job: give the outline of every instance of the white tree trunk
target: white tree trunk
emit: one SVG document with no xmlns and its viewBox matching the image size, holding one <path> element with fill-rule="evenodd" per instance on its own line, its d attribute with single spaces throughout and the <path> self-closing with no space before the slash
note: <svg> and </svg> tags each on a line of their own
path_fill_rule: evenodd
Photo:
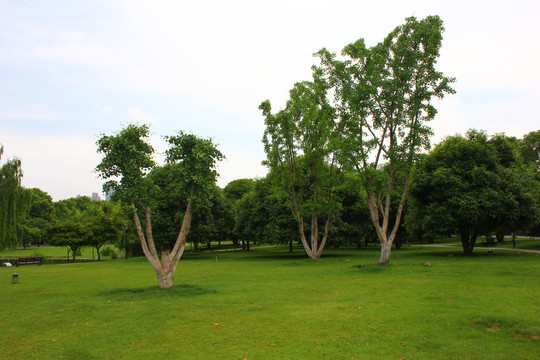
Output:
<svg viewBox="0 0 540 360">
<path fill-rule="evenodd" d="M 376 263 L 379 265 L 388 265 L 390 261 L 391 251 L 391 244 L 387 242 L 387 244 L 382 244 L 381 242 L 381 253 L 379 261 Z"/>
<path fill-rule="evenodd" d="M 143 252 L 155 270 L 158 277 L 158 283 L 161 288 L 169 288 L 173 286 L 173 279 L 175 270 L 179 260 L 184 251 L 187 237 L 190 228 L 192 215 L 191 204 L 189 201 L 178 237 L 172 252 L 162 252 L 160 261 L 154 244 L 151 227 L 150 210 L 148 207 L 144 209 L 145 217 L 145 231 L 144 233 L 138 215 L 136 211 L 133 212 L 133 217 L 138 236 L 140 240 Z"/>
</svg>

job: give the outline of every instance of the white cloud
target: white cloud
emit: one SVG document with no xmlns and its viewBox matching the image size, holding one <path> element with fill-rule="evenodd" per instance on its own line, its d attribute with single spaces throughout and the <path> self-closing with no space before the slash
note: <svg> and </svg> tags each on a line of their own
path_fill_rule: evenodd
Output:
<svg viewBox="0 0 540 360">
<path fill-rule="evenodd" d="M 58 114 L 52 111 L 46 111 L 48 110 L 43 111 L 21 110 L 5 110 L 0 112 L 0 119 L 15 120 L 53 120 L 59 118 Z"/>
<path fill-rule="evenodd" d="M 218 185 L 223 188 L 230 182 L 237 179 L 263 177 L 267 174 L 267 168 L 261 164 L 261 160 L 264 158 L 264 154 L 262 150 L 256 151 L 252 148 L 240 145 L 227 145 L 219 147 L 220 151 L 227 157 L 218 166 L 218 171 L 220 175 L 218 181 Z"/>
<path fill-rule="evenodd" d="M 129 116 L 137 122 L 143 124 L 152 124 L 152 125 L 156 123 L 156 119 L 150 115 L 145 113 L 143 110 L 137 108 L 133 108 L 128 110 Z"/>
<path fill-rule="evenodd" d="M 55 137 L 49 136 L 45 137 L 38 135 L 24 135 L 12 133 L 0 128 L 1 140 L 4 146 L 5 159 L 15 157 L 21 160 L 23 173 L 22 185 L 28 188 L 37 187 L 49 193 L 55 201 L 79 195 L 86 195 L 90 196 L 92 192 L 102 193 L 102 182 L 93 171 L 99 162 L 101 157 L 96 153 L 95 139 L 78 135 Z"/>
</svg>

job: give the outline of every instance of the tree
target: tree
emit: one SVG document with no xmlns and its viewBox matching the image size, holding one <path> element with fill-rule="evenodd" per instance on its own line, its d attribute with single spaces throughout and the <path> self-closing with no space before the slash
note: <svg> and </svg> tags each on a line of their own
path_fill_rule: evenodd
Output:
<svg viewBox="0 0 540 360">
<path fill-rule="evenodd" d="M 367 245 L 369 241 L 377 239 L 377 235 L 371 221 L 367 203 L 367 199 L 361 178 L 355 173 L 346 173 L 342 184 L 337 191 L 337 195 L 340 200 L 340 206 L 335 216 L 334 225 L 331 230 L 332 238 L 330 244 L 336 247 L 343 245 L 354 245 L 360 249 L 363 244 Z"/>
<path fill-rule="evenodd" d="M 540 130 L 536 130 L 538 131 L 533 131 L 525 135 L 523 139 L 521 140 L 519 149 L 522 160 L 525 163 L 535 163 L 538 169 L 540 166 Z"/>
<path fill-rule="evenodd" d="M 69 252 L 71 252 L 73 261 L 77 260 L 76 259 L 77 250 L 88 245 L 88 230 L 83 226 L 82 222 L 75 220 L 63 220 L 57 222 L 49 231 L 49 235 L 51 243 L 56 246 L 64 246 L 68 248 L 68 260 L 69 258 Z"/>
<path fill-rule="evenodd" d="M 183 253 L 191 224 L 193 204 L 199 202 L 213 185 L 217 177 L 216 162 L 224 158 L 210 139 L 202 139 L 194 135 L 179 132 L 178 135 L 165 137 L 169 145 L 166 155 L 166 163 L 175 167 L 175 176 L 174 180 L 180 191 L 187 195 L 187 204 L 178 236 L 171 251 L 162 251 L 160 260 L 153 238 L 151 220 L 151 206 L 155 204 L 151 195 L 156 189 L 147 175 L 155 165 L 152 156 L 155 149 L 147 142 L 149 135 L 149 125 L 139 125 L 130 124 L 115 135 L 110 136 L 104 135 L 97 141 L 98 151 L 103 154 L 103 159 L 96 169 L 101 178 L 109 180 L 104 184 L 104 192 L 113 192 L 113 198 L 120 201 L 130 209 L 138 236 L 144 253 L 156 272 L 160 288 L 172 288 L 174 273 L 179 260 Z M 139 210 L 144 217 L 144 231 L 139 216 Z"/>
<path fill-rule="evenodd" d="M 37 188 L 33 188 L 25 190 L 29 193 L 29 204 L 27 207 L 22 223 L 25 229 L 23 232 L 23 244 L 37 243 L 39 247 L 39 244 L 47 241 L 48 231 L 53 225 L 56 218 L 54 204 L 50 195 L 47 193 Z"/>
<path fill-rule="evenodd" d="M 534 213 L 534 203 L 532 195 L 527 192 L 520 171 L 507 166 L 513 162 L 511 154 L 507 152 L 504 138 L 495 135 L 490 141 L 485 133 L 472 130 L 467 133 L 467 137 L 457 136 L 449 137 L 436 146 L 434 150 L 419 163 L 414 172 L 411 191 L 412 197 L 410 202 L 411 212 L 424 229 L 431 228 L 436 229 L 440 232 L 457 232 L 460 236 L 465 256 L 472 254 L 478 235 L 493 232 L 515 231 L 517 227 L 532 219 L 528 214 Z"/>
<path fill-rule="evenodd" d="M 362 39 L 345 47 L 342 52 L 344 60 L 337 59 L 335 55 L 324 49 L 318 52 L 324 73 L 332 87 L 341 136 L 341 152 L 362 178 L 366 192 L 371 218 L 381 245 L 381 254 L 378 264 L 389 264 L 391 247 L 398 233 L 409 185 L 410 171 L 420 152 L 429 148 L 429 138 L 432 133 L 426 123 L 433 119 L 437 112 L 432 103 L 432 98 L 443 98 L 445 93 L 455 93 L 450 84 L 455 80 L 434 69 L 442 42 L 443 22 L 438 16 L 430 16 L 419 21 L 414 17 L 406 19 L 406 23 L 394 29 L 382 42 L 368 49 Z M 396 212 L 391 213 L 393 190 L 396 185 L 396 175 L 400 171 L 404 180 Z"/>
<path fill-rule="evenodd" d="M 24 191 L 21 185 L 21 179 L 23 175 L 21 168 L 21 161 L 17 159 L 9 159 L 0 169 L 0 250 L 7 248 L 11 248 L 15 247 L 22 236 L 21 222 L 24 215 L 24 210 L 28 203 L 29 199 L 28 193 Z M 0 144 L 0 160 L 3 154 L 3 146 Z"/>
<path fill-rule="evenodd" d="M 497 195 L 494 199 L 495 205 L 492 211 L 493 215 L 493 230 L 499 243 L 504 242 L 504 236 L 509 233 L 514 233 L 519 229 L 527 229 L 534 223 L 538 215 L 534 200 L 535 198 L 534 190 L 535 186 L 534 178 L 537 171 L 535 167 L 528 166 L 519 162 L 519 143 L 517 139 L 508 137 L 503 134 L 496 134 L 489 139 L 488 143 L 495 148 L 497 153 L 498 165 L 497 177 L 498 181 L 496 185 L 498 189 Z M 534 158 L 530 162 L 535 163 Z"/>
<path fill-rule="evenodd" d="M 255 180 L 252 189 L 244 194 L 241 199 L 236 202 L 234 212 L 235 220 L 235 224 L 233 232 L 242 243 L 243 248 L 250 251 L 250 242 L 273 244 L 288 245 L 291 253 L 293 250 L 293 239 L 298 237 L 298 227 L 294 218 L 291 217 L 291 211 L 287 204 L 287 194 L 273 183 L 277 180 L 275 174 L 271 171 L 263 178 Z"/>
<path fill-rule="evenodd" d="M 121 238 L 125 224 L 122 219 L 122 215 L 120 207 L 113 203 L 109 203 L 100 201 L 98 202 L 93 202 L 95 205 L 87 209 L 84 218 L 83 224 L 87 230 L 87 245 L 91 246 L 95 248 L 98 256 L 98 261 L 101 260 L 100 250 L 104 245 L 116 242 Z"/>
<path fill-rule="evenodd" d="M 264 115 L 266 128 L 263 139 L 264 147 L 267 158 L 264 163 L 275 173 L 280 187 L 287 193 L 289 206 L 296 221 L 301 241 L 308 256 L 311 260 L 319 259 L 327 242 L 331 219 L 336 207 L 336 202 L 333 193 L 339 182 L 340 165 L 337 161 L 337 148 L 332 140 L 335 136 L 335 112 L 328 102 L 328 85 L 324 80 L 320 69 L 313 67 L 313 81 L 297 83 L 290 92 L 290 97 L 284 109 L 273 115 L 269 100 L 264 101 L 259 108 Z M 323 219 L 324 228 L 321 235 L 319 227 L 319 216 Z M 306 220 L 311 222 L 309 229 L 305 225 Z"/>
<path fill-rule="evenodd" d="M 233 203 L 239 200 L 247 193 L 253 189 L 255 185 L 255 179 L 238 179 L 232 181 L 227 184 L 223 190 L 223 193 L 226 199 Z"/>
</svg>

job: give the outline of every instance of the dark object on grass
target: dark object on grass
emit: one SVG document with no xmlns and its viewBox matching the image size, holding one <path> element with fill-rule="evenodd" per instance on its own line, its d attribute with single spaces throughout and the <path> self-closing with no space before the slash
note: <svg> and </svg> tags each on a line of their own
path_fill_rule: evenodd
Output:
<svg viewBox="0 0 540 360">
<path fill-rule="evenodd" d="M 12 278 L 12 284 L 17 284 L 19 281 L 19 277 L 18 273 L 13 273 Z"/>
<path fill-rule="evenodd" d="M 20 257 L 16 262 L 16 264 L 17 268 L 19 265 L 29 265 L 34 264 L 41 265 L 42 263 L 42 257 Z"/>
</svg>

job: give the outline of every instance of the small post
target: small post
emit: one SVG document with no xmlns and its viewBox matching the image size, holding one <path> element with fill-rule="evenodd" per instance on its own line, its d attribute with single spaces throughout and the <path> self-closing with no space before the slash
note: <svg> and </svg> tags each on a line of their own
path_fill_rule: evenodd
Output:
<svg viewBox="0 0 540 360">
<path fill-rule="evenodd" d="M 17 284 L 19 281 L 19 277 L 18 273 L 13 273 L 12 278 L 12 284 Z"/>
</svg>

